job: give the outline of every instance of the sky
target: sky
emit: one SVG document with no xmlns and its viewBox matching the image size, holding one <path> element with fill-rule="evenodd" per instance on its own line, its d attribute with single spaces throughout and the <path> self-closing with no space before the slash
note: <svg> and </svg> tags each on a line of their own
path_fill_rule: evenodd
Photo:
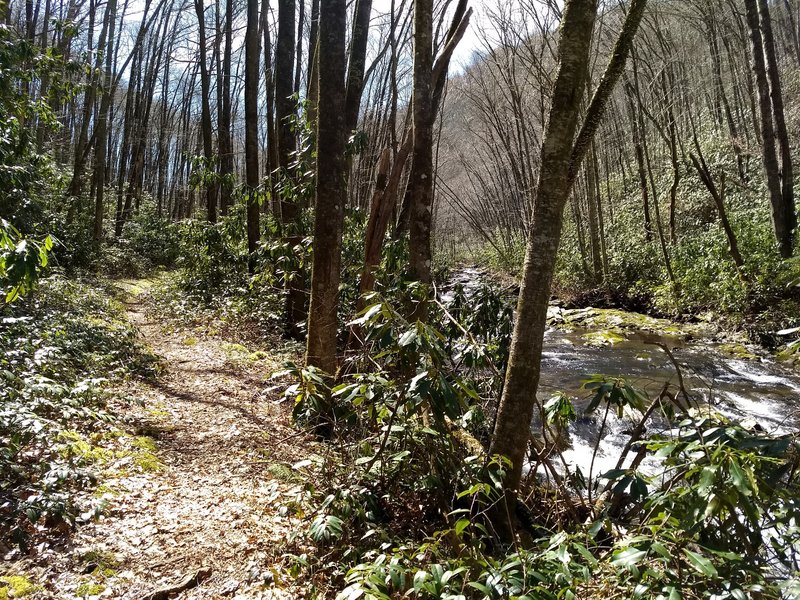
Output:
<svg viewBox="0 0 800 600">
<path fill-rule="evenodd" d="M 455 51 L 451 64 L 451 74 L 455 71 L 462 71 L 464 66 L 470 61 L 474 51 L 482 48 L 482 44 L 479 31 L 478 24 L 484 21 L 486 8 L 498 0 L 470 0 L 469 5 L 473 11 L 467 31 Z M 372 15 L 374 19 L 388 13 L 391 7 L 391 0 L 373 0 L 373 8 Z M 452 0 L 450 14 L 456 4 L 456 0 Z M 395 4 L 399 6 L 400 0 L 395 0 Z"/>
</svg>

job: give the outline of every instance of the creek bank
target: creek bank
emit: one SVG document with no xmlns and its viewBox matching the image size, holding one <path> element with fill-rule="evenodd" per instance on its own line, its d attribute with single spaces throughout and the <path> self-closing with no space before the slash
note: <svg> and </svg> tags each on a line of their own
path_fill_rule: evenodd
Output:
<svg viewBox="0 0 800 600">
<path fill-rule="evenodd" d="M 548 326 L 566 332 L 581 331 L 589 345 L 611 346 L 624 340 L 648 341 L 681 347 L 698 339 L 706 342 L 710 349 L 726 357 L 750 360 L 775 360 L 786 366 L 800 366 L 800 339 L 793 340 L 800 328 L 769 332 L 769 335 L 760 335 L 758 344 L 745 330 L 736 330 L 719 314 L 709 311 L 695 315 L 684 315 L 678 320 L 614 307 L 576 305 L 554 297 L 548 309 Z M 441 297 L 445 303 L 452 299 L 455 289 L 460 287 L 468 298 L 484 286 L 488 286 L 495 290 L 511 304 L 515 304 L 519 289 L 518 280 L 507 274 L 500 274 L 479 266 L 473 265 L 459 268 L 452 273 Z"/>
</svg>

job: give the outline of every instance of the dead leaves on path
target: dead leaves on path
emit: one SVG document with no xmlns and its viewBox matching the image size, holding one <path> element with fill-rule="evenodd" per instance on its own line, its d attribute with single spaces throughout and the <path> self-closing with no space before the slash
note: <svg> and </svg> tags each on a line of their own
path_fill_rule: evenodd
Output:
<svg viewBox="0 0 800 600">
<path fill-rule="evenodd" d="M 151 314 L 146 319 L 142 305 L 132 305 L 131 320 L 138 325 L 144 339 L 163 360 L 167 371 L 156 381 L 130 383 L 118 391 L 112 409 L 125 420 L 129 439 L 140 440 L 138 451 L 151 453 L 151 468 L 135 468 L 135 459 L 106 472 L 98 491 L 107 505 L 100 518 L 79 528 L 73 538 L 61 546 L 45 549 L 35 558 L 5 563 L 4 574 L 25 573 L 42 587 L 41 597 L 137 598 L 301 598 L 305 594 L 290 575 L 291 561 L 285 554 L 299 549 L 304 490 L 289 476 L 290 466 L 308 454 L 311 440 L 292 429 L 288 412 L 268 380 L 270 367 L 281 359 L 274 354 L 247 353 L 221 339 L 196 335 L 192 344 L 186 344 L 186 332 L 163 332 Z"/>
</svg>

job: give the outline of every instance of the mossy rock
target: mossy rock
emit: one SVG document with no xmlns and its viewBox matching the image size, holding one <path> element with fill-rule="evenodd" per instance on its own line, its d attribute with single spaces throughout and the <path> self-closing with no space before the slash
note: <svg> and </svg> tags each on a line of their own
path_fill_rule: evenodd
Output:
<svg viewBox="0 0 800 600">
<path fill-rule="evenodd" d="M 626 340 L 624 336 L 612 330 L 603 330 L 599 331 L 592 331 L 581 336 L 581 339 L 589 346 L 600 347 L 611 346 Z"/>
<path fill-rule="evenodd" d="M 96 577 L 113 577 L 120 565 L 120 563 L 115 554 L 106 550 L 98 549 L 90 550 L 82 554 L 79 558 L 80 562 L 85 565 L 91 570 L 91 574 Z"/>
<path fill-rule="evenodd" d="M 780 350 L 776 356 L 779 360 L 786 362 L 793 365 L 800 365 L 800 339 L 799 339 L 789 343 Z"/>
<path fill-rule="evenodd" d="M 722 354 L 729 357 L 747 360 L 757 360 L 759 357 L 741 344 L 731 343 L 724 343 L 717 346 L 717 350 Z"/>
<path fill-rule="evenodd" d="M 623 335 L 628 332 L 644 332 L 664 336 L 686 339 L 692 337 L 700 337 L 711 333 L 707 324 L 687 324 L 679 323 L 638 313 L 614 309 L 587 308 L 581 309 L 559 309 L 551 308 L 548 313 L 548 318 L 551 325 L 561 329 L 580 328 L 594 330 L 610 330 L 619 335 Z"/>
</svg>

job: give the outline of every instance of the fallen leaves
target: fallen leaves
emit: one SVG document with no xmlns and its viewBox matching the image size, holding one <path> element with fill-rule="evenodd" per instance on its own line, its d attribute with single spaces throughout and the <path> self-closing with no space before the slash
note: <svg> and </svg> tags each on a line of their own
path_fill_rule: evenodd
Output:
<svg viewBox="0 0 800 600">
<path fill-rule="evenodd" d="M 267 360 L 232 363 L 224 341 L 193 332 L 194 344 L 185 344 L 187 332 L 164 331 L 149 314 L 145 319 L 144 306 L 133 304 L 130 317 L 154 352 L 161 356 L 166 367 L 164 375 L 154 382 L 130 382 L 117 391 L 111 405 L 129 425 L 128 432 L 114 440 L 115 447 L 128 448 L 110 458 L 96 496 L 86 492 L 85 503 L 104 501 L 106 508 L 99 517 L 80 527 L 69 544 L 44 548 L 32 559 L 16 560 L 13 566 L 47 590 L 53 598 L 100 597 L 161 599 L 180 594 L 182 598 L 234 597 L 239 599 L 304 597 L 304 590 L 290 577 L 283 556 L 300 523 L 301 511 L 294 509 L 303 493 L 296 481 L 282 477 L 283 471 L 270 466 L 293 465 L 309 453 L 291 425 L 287 407 L 276 401 L 276 389 L 265 390 Z M 88 569 L 86 553 L 114 557 L 114 565 Z M 291 437 L 292 444 L 278 443 Z"/>
</svg>

